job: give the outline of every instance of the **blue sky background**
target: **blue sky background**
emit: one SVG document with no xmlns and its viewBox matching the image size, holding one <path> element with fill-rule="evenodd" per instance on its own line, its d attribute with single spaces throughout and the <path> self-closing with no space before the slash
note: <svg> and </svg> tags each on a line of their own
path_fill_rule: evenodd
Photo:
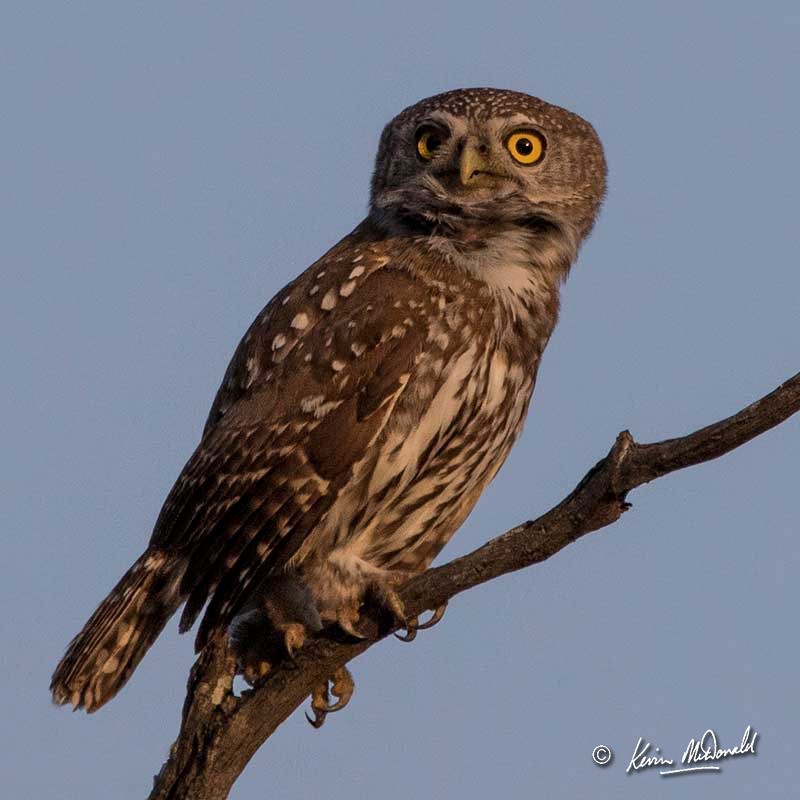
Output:
<svg viewBox="0 0 800 800">
<path fill-rule="evenodd" d="M 797 258 L 800 14 L 794 3 L 554 3 L 520 3 L 136 3 L 5 3 L 0 14 L 0 265 L 0 350 L 6 387 L 0 396 L 0 468 L 3 557 L 0 563 L 0 777 L 5 797 L 61 799 L 144 798 L 176 732 L 193 643 L 170 625 L 119 698 L 91 718 L 51 706 L 46 685 L 66 643 L 145 544 L 163 499 L 198 438 L 212 397 L 239 337 L 268 298 L 362 219 L 377 138 L 384 123 L 403 107 L 444 89 L 485 84 L 526 91 L 579 112 L 596 126 L 606 146 L 611 180 L 604 212 L 564 290 L 562 320 L 548 349 L 524 437 L 443 558 L 459 555 L 560 500 L 627 427 L 643 442 L 678 435 L 727 415 L 771 389 L 800 368 L 800 272 Z M 440 626 L 410 644 L 383 642 L 352 664 L 358 690 L 349 708 L 315 733 L 297 712 L 253 759 L 232 798 L 452 797 L 783 798 L 797 790 L 798 475 L 800 422 L 796 419 L 719 461 L 670 476 L 632 494 L 633 509 L 615 526 L 590 536 L 543 564 L 458 597 Z M 759 731 L 758 756 L 725 762 L 721 773 L 662 779 L 656 772 L 627 776 L 624 769 L 640 735 L 678 760 L 689 739 L 713 726 L 724 747 L 737 744 L 747 724 Z M 602 770 L 590 754 L 601 742 L 615 749 L 615 762 Z"/>
</svg>

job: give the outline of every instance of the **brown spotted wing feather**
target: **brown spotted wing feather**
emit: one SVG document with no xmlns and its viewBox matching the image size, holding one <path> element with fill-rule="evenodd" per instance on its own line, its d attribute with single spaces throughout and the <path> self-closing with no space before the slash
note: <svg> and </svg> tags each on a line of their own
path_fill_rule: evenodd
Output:
<svg viewBox="0 0 800 800">
<path fill-rule="evenodd" d="M 407 301 L 421 310 L 430 302 L 429 294 L 401 267 L 391 264 L 378 247 L 367 247 L 359 259 L 357 233 L 338 246 L 274 299 L 249 331 L 235 355 L 215 402 L 202 440 L 169 495 L 150 543 L 155 549 L 184 552 L 189 562 L 181 583 L 181 595 L 188 598 L 181 622 L 181 631 L 189 628 L 210 595 L 212 596 L 196 645 L 201 648 L 213 628 L 227 625 L 252 589 L 266 574 L 286 564 L 322 519 L 386 424 L 428 338 L 425 313 L 414 314 Z"/>
</svg>

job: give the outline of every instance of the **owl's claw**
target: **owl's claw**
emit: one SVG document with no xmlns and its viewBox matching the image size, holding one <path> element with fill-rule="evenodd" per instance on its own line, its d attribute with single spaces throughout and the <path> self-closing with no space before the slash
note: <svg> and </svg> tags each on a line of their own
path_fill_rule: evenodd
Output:
<svg viewBox="0 0 800 800">
<path fill-rule="evenodd" d="M 304 625 L 300 623 L 291 623 L 286 625 L 283 631 L 283 640 L 286 651 L 291 662 L 296 666 L 296 652 L 303 647 L 306 639 L 306 629 Z"/>
<path fill-rule="evenodd" d="M 387 612 L 392 618 L 393 627 L 407 628 L 409 624 L 406 619 L 404 605 L 397 591 L 387 582 L 376 582 L 370 584 L 368 591 L 381 610 Z"/>
<path fill-rule="evenodd" d="M 413 617 L 408 621 L 404 632 L 395 632 L 393 635 L 401 641 L 408 643 L 412 642 L 416 637 L 418 628 L 417 624 L 418 617 Z"/>
<path fill-rule="evenodd" d="M 297 668 L 296 658 L 299 650 L 303 647 L 308 636 L 307 628 L 303 623 L 292 622 L 290 623 L 281 623 L 273 627 L 268 624 L 255 630 L 250 639 L 242 639 L 240 627 L 238 639 L 234 639 L 234 651 L 238 642 L 240 644 L 237 656 L 239 670 L 249 685 L 253 686 L 260 682 L 276 665 L 281 664 Z"/>
<path fill-rule="evenodd" d="M 306 713 L 306 720 L 316 729 L 320 728 L 324 723 L 327 714 L 343 709 L 349 702 L 354 692 L 354 682 L 351 674 L 346 667 L 340 667 L 331 678 L 327 679 L 313 690 L 311 708 L 314 715 L 313 719 Z M 330 703 L 330 694 L 337 698 L 336 702 Z M 331 685 L 329 690 L 329 681 Z"/>
<path fill-rule="evenodd" d="M 357 609 L 353 608 L 346 608 L 339 611 L 337 618 L 337 624 L 344 632 L 356 639 L 362 640 L 367 637 L 355 628 L 355 624 L 359 621 L 359 614 Z"/>
<path fill-rule="evenodd" d="M 415 639 L 418 631 L 430 629 L 440 622 L 443 617 L 447 607 L 447 601 L 435 609 L 430 619 L 421 624 L 418 617 L 414 617 L 407 622 L 404 633 L 394 633 L 395 637 L 404 642 L 410 642 Z"/>
<path fill-rule="evenodd" d="M 438 606 L 433 612 L 431 618 L 425 622 L 417 625 L 417 630 L 426 630 L 432 628 L 441 621 L 446 611 L 448 604 L 446 600 L 442 605 Z"/>
</svg>

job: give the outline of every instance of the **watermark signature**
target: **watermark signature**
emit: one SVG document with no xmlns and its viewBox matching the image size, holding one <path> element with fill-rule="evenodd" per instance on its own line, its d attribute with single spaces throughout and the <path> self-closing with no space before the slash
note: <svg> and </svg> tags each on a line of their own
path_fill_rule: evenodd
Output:
<svg viewBox="0 0 800 800">
<path fill-rule="evenodd" d="M 653 768 L 668 767 L 659 771 L 661 776 L 668 776 L 701 772 L 719 772 L 722 768 L 716 764 L 726 758 L 756 755 L 756 744 L 758 733 L 747 726 L 739 744 L 733 747 L 725 748 L 720 747 L 716 733 L 709 728 L 699 739 L 691 738 L 677 766 L 675 760 L 664 755 L 660 748 L 640 737 L 635 746 L 626 770 L 627 775 Z M 597 766 L 607 766 L 613 759 L 613 752 L 607 745 L 599 745 L 592 751 L 592 757 Z"/>
</svg>

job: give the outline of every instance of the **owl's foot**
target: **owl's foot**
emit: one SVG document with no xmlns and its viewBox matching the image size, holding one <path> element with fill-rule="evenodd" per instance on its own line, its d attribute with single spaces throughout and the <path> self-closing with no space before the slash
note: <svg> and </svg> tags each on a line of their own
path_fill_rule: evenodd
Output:
<svg viewBox="0 0 800 800">
<path fill-rule="evenodd" d="M 277 641 L 270 649 L 266 636 L 262 636 L 259 647 L 251 647 L 239 652 L 239 665 L 244 678 L 252 687 L 268 674 L 276 664 L 284 660 L 288 656 L 293 665 L 297 651 L 305 644 L 308 633 L 305 626 L 298 622 L 291 622 L 284 625 L 278 625 L 275 631 Z"/>
<path fill-rule="evenodd" d="M 327 714 L 340 710 L 346 706 L 354 693 L 355 685 L 351 674 L 347 668 L 343 666 L 337 670 L 331 678 L 327 679 L 313 690 L 311 708 L 314 715 L 313 720 L 306 712 L 306 718 L 313 727 L 318 729 L 323 725 Z M 330 702 L 330 694 L 337 698 L 335 703 Z"/>
<path fill-rule="evenodd" d="M 293 663 L 297 653 L 312 634 L 322 629 L 322 623 L 310 591 L 300 576 L 291 573 L 271 577 L 254 592 L 244 610 L 234 618 L 229 629 L 231 644 L 238 660 L 240 670 L 246 681 L 252 685 L 260 680 L 276 665 L 289 659 Z"/>
<path fill-rule="evenodd" d="M 355 606 L 347 606 L 342 608 L 337 612 L 336 621 L 340 629 L 350 636 L 357 639 L 363 639 L 367 638 L 365 634 L 361 633 L 355 626 L 360 620 L 359 608 Z"/>
<path fill-rule="evenodd" d="M 371 607 L 379 612 L 382 625 L 388 626 L 387 631 L 406 627 L 406 618 L 403 603 L 395 587 L 399 585 L 409 577 L 407 573 L 394 573 L 373 570 L 366 576 L 361 576 L 353 591 L 349 602 L 336 608 L 329 618 L 333 618 L 340 629 L 353 638 L 360 639 L 368 638 L 369 634 L 362 632 L 358 625 L 361 619 L 361 611 L 363 606 Z"/>
<path fill-rule="evenodd" d="M 408 624 L 406 618 L 404 605 L 394 585 L 400 582 L 403 578 L 393 577 L 385 580 L 374 580 L 367 586 L 367 599 L 372 601 L 389 619 L 392 629 L 397 627 L 406 628 Z"/>
<path fill-rule="evenodd" d="M 411 618 L 406 624 L 404 633 L 394 633 L 395 637 L 404 642 L 410 642 L 415 639 L 418 631 L 430 629 L 440 622 L 444 615 L 447 607 L 447 602 L 446 602 L 434 610 L 432 616 L 425 623 L 420 623 L 418 617 Z"/>
<path fill-rule="evenodd" d="M 271 671 L 272 665 L 269 661 L 263 660 L 256 661 L 242 664 L 240 666 L 243 678 L 251 687 L 256 685 L 260 681 Z"/>
<path fill-rule="evenodd" d="M 274 666 L 288 659 L 294 665 L 297 651 L 303 647 L 308 635 L 307 627 L 299 622 L 283 623 L 273 626 L 260 620 L 260 626 L 253 635 L 246 636 L 244 629 L 245 624 L 256 625 L 252 619 L 243 624 L 239 622 L 232 640 L 232 645 L 239 664 L 239 669 L 247 683 L 253 686 L 264 678 Z"/>
</svg>

